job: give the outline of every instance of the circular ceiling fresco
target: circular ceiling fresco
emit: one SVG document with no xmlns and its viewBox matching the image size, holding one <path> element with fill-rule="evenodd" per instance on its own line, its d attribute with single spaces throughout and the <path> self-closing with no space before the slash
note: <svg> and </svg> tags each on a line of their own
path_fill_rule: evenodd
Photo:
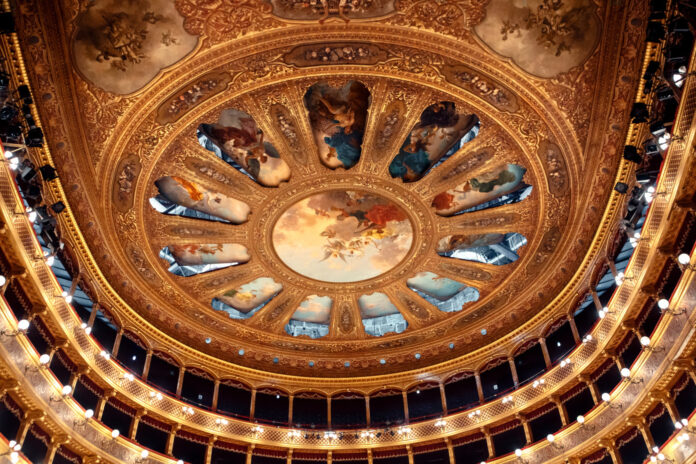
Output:
<svg viewBox="0 0 696 464">
<path fill-rule="evenodd" d="M 404 210 L 387 199 L 375 194 L 350 190 L 337 190 L 313 195 L 293 205 L 282 214 L 273 228 L 272 239 L 274 248 L 280 259 L 289 267 L 300 274 L 317 280 L 331 282 L 353 282 L 373 278 L 393 268 L 403 260 L 413 243 L 413 227 Z"/>
</svg>

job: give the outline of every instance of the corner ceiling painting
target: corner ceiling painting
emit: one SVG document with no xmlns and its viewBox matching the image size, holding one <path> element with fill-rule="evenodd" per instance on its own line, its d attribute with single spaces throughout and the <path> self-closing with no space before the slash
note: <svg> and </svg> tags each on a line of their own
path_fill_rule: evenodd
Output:
<svg viewBox="0 0 696 464">
<path fill-rule="evenodd" d="M 73 52 L 77 68 L 87 80 L 107 91 L 122 94 L 132 93 L 146 85 L 161 70 L 180 60 L 194 49 L 198 41 L 198 37 L 188 34 L 183 28 L 183 18 L 176 10 L 174 1 L 166 0 L 100 0 L 89 4 L 76 20 L 77 30 L 73 44 Z"/>
<path fill-rule="evenodd" d="M 57 168 L 77 235 L 65 239 L 82 245 L 79 268 L 112 288 L 100 292 L 125 320 L 133 316 L 186 345 L 235 364 L 292 375 L 367 376 L 412 369 L 414 352 L 422 353 L 421 368 L 473 353 L 525 324 L 535 324 L 540 313 L 567 310 L 579 285 L 574 272 L 599 253 L 592 240 L 605 240 L 604 209 L 619 171 L 626 126 L 635 91 L 647 15 L 646 1 L 629 0 L 626 9 L 595 0 L 246 0 L 242 2 L 189 0 L 102 0 L 81 2 L 25 0 L 23 7 L 45 12 L 37 25 L 20 16 L 17 26 L 48 144 Z"/>
<path fill-rule="evenodd" d="M 527 72 L 546 78 L 553 77 L 583 63 L 590 55 L 599 40 L 600 22 L 596 14 L 597 6 L 592 0 L 491 0 L 486 10 L 486 18 L 473 29 L 481 39 L 496 52 L 511 60 Z"/>
</svg>

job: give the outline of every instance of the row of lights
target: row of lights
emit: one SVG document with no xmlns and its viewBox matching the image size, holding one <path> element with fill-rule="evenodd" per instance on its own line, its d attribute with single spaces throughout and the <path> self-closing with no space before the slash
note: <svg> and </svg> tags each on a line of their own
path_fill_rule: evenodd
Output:
<svg viewBox="0 0 696 464">
<path fill-rule="evenodd" d="M 8 455 L 10 460 L 12 464 L 16 464 L 19 460 L 19 451 L 21 451 L 21 445 L 14 440 L 10 440 L 8 444 L 9 446 L 9 451 L 0 455 L 0 457 Z"/>
<path fill-rule="evenodd" d="M 48 401 L 55 402 L 59 402 L 68 399 L 74 391 L 71 385 L 62 385 L 59 396 L 51 395 Z M 30 321 L 23 319 L 17 322 L 17 330 L 13 332 L 2 331 L 1 335 L 15 336 L 21 333 L 26 333 L 30 326 Z M 9 442 L 10 451 L 9 454 L 11 463 L 16 464 L 19 460 L 19 452 L 22 446 L 13 440 Z M 94 409 L 86 409 L 84 413 L 82 421 L 75 421 L 74 426 L 85 425 L 94 417 Z M 47 368 L 51 360 L 50 354 L 45 353 L 39 356 L 39 369 L 43 369 Z M 148 457 L 150 453 L 146 448 L 140 451 L 140 457 L 134 461 L 142 464 Z M 119 429 L 112 429 L 111 434 L 112 441 L 116 439 L 121 435 Z M 107 351 L 101 351 L 100 356 L 107 360 L 111 357 Z M 130 381 L 134 380 L 133 374 L 127 373 L 122 376 Z M 185 414 L 193 414 L 193 409 L 190 407 L 184 407 Z M 162 395 L 151 391 L 151 396 L 162 398 Z M 176 464 L 184 464 L 184 460 L 178 460 Z M 83 329 L 89 329 L 84 323 Z M 25 371 L 32 367 L 26 366 Z"/>
<path fill-rule="evenodd" d="M 30 324 L 28 320 L 24 319 L 18 322 L 17 331 L 13 333 L 2 332 L 3 335 L 13 335 L 26 332 Z M 677 259 L 680 265 L 687 266 L 690 262 L 690 256 L 682 252 Z M 51 357 L 47 354 L 42 354 L 39 359 L 40 366 L 47 366 Z M 62 399 L 72 394 L 72 388 L 69 384 L 61 389 Z M 660 299 L 657 306 L 662 310 L 666 310 L 670 307 L 667 299 Z M 54 261 L 54 255 L 44 252 L 44 259 L 50 267 Z M 642 346 L 647 348 L 650 344 L 650 337 L 644 336 L 639 340 Z M 181 411 L 186 415 L 191 415 L 195 412 L 191 407 L 183 406 Z M 626 379 L 630 379 L 630 369 L 624 367 L 620 374 Z M 616 276 L 617 284 L 621 284 L 626 279 L 622 271 Z M 36 218 L 36 212 L 29 208 L 27 213 L 32 223 Z M 73 296 L 64 291 L 61 296 L 70 304 Z M 605 307 L 599 311 L 601 319 L 611 312 Z M 161 393 L 150 391 L 150 398 L 162 399 Z M 533 382 L 533 387 L 536 388 L 544 384 L 544 378 Z M 110 359 L 110 354 L 103 350 L 98 354 L 106 360 Z M 481 416 L 481 411 L 477 410 L 469 413 L 469 418 Z M 264 429 L 257 425 L 252 428 L 253 433 L 263 433 Z M 366 431 L 361 433 L 361 437 L 374 437 L 374 432 Z M 92 329 L 82 322 L 81 328 L 89 335 Z M 602 393 L 602 400 L 609 403 L 611 398 L 608 393 Z M 89 408 L 85 413 L 85 419 L 90 419 L 93 415 L 93 411 Z M 226 425 L 227 419 L 216 419 L 216 425 Z M 435 422 L 435 426 L 441 427 L 447 424 L 441 419 Z M 127 373 L 123 377 L 131 381 L 135 380 L 133 374 Z M 398 431 L 400 435 L 410 432 L 410 428 L 402 428 Z M 586 343 L 592 340 L 592 336 L 587 334 L 581 342 Z M 513 401 L 512 395 L 503 398 L 503 404 Z M 301 434 L 297 431 L 289 431 L 288 436 L 296 437 Z M 325 432 L 325 438 L 331 438 L 337 434 L 334 432 Z M 561 368 L 571 363 L 568 358 L 561 362 Z M 0 286 L 6 284 L 6 278 L 0 275 Z M 580 424 L 584 423 L 584 417 L 579 415 L 577 419 Z M 683 439 L 688 439 L 688 435 L 682 434 Z M 114 433 L 118 436 L 119 431 L 115 428 Z M 640 240 L 638 233 L 634 240 Z M 147 454 L 147 449 L 142 451 Z M 635 382 L 642 382 L 641 379 Z"/>
</svg>

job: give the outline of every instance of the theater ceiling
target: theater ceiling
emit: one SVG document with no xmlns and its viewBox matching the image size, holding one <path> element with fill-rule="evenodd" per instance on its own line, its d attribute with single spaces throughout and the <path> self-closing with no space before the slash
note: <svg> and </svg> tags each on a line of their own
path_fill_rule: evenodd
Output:
<svg viewBox="0 0 696 464">
<path fill-rule="evenodd" d="M 647 9 L 644 1 L 542 0 L 27 0 L 19 2 L 18 33 L 48 144 L 46 155 L 55 162 L 77 226 L 63 234 L 90 292 L 113 309 L 113 316 L 152 338 L 168 337 L 227 362 L 266 371 L 316 377 L 362 376 L 426 368 L 481 350 L 494 350 L 497 339 L 522 340 L 527 329 L 568 315 L 600 252 L 609 246 L 608 225 L 617 214 L 614 184 L 629 170 L 621 155 L 640 68 Z"/>
</svg>

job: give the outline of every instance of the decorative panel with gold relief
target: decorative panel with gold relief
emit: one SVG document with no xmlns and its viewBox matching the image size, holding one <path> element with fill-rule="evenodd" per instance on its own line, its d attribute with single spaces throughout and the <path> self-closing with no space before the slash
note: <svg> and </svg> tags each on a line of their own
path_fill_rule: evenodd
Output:
<svg viewBox="0 0 696 464">
<path fill-rule="evenodd" d="M 602 214 L 619 166 L 623 135 L 635 87 L 646 14 L 644 1 L 624 5 L 586 0 L 509 2 L 496 1 L 367 0 L 250 0 L 238 4 L 194 0 L 110 2 L 61 1 L 49 4 L 26 0 L 21 9 L 42 11 L 40 23 L 19 17 L 18 27 L 51 150 L 81 232 L 65 239 L 84 246 L 84 268 L 102 287 L 103 304 L 170 336 L 188 346 L 241 365 L 269 371 L 311 376 L 355 376 L 423 368 L 489 346 L 529 322 L 566 309 L 603 237 Z"/>
</svg>

